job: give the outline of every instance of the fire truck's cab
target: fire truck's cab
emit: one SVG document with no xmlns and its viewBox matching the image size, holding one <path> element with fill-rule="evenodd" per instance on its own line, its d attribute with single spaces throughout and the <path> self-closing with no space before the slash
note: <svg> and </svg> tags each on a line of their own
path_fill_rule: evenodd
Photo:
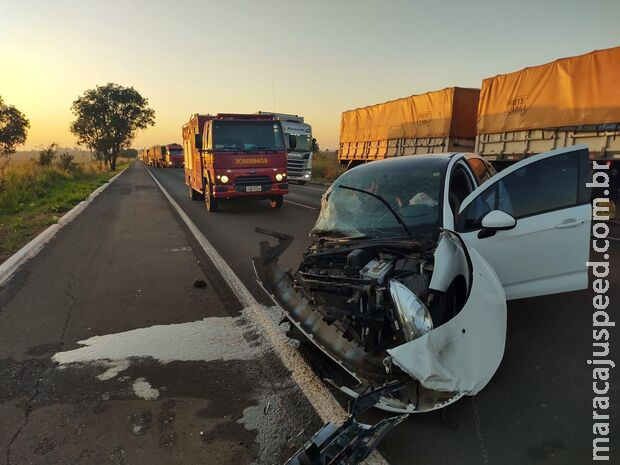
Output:
<svg viewBox="0 0 620 465">
<path fill-rule="evenodd" d="M 287 164 L 287 153 L 281 123 L 274 117 L 270 115 L 218 114 L 214 116 L 195 114 L 183 128 L 183 139 L 185 159 L 185 179 L 188 186 L 190 195 L 193 200 L 204 198 L 207 209 L 212 212 L 217 211 L 222 200 L 240 198 L 268 199 L 273 208 L 281 208 L 283 201 L 283 196 L 288 193 Z"/>
</svg>

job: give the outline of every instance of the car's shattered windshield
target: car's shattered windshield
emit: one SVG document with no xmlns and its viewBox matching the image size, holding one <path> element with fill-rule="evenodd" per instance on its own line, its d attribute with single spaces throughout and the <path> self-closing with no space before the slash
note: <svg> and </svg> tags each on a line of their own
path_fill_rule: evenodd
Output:
<svg viewBox="0 0 620 465">
<path fill-rule="evenodd" d="M 365 166 L 347 172 L 337 180 L 323 198 L 321 211 L 312 233 L 324 237 L 358 237 L 371 238 L 406 237 L 407 233 L 392 212 L 378 199 L 367 193 L 378 195 L 384 199 L 404 222 L 415 238 L 421 239 L 439 232 L 440 206 L 440 195 L 443 176 L 443 166 L 436 163 L 422 163 L 411 166 L 412 170 L 404 170 L 401 164 L 382 163 L 371 169 Z M 366 193 L 340 187 L 350 187 L 367 191 Z"/>
</svg>

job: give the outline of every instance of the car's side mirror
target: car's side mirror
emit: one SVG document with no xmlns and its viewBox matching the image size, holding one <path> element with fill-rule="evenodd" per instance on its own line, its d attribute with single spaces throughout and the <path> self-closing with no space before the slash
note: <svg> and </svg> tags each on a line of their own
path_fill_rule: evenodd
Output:
<svg viewBox="0 0 620 465">
<path fill-rule="evenodd" d="M 516 225 L 517 221 L 512 215 L 500 210 L 493 210 L 485 215 L 482 220 L 482 229 L 477 237 L 481 238 L 493 236 L 497 231 L 513 229 Z"/>
</svg>

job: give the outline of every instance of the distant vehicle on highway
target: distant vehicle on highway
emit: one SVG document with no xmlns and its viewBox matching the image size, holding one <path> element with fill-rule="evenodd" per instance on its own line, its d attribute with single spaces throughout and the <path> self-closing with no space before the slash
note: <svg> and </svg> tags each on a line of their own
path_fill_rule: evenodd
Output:
<svg viewBox="0 0 620 465">
<path fill-rule="evenodd" d="M 260 230 L 281 240 L 277 247 L 262 242 L 260 257 L 253 259 L 257 277 L 299 332 L 348 372 L 357 382 L 337 384 L 344 393 L 355 397 L 379 388 L 384 391 L 373 402 L 378 407 L 391 412 L 414 413 L 438 409 L 483 389 L 499 367 L 504 351 L 508 300 L 587 288 L 591 213 L 587 146 L 577 145 L 526 158 L 498 173 L 480 155 L 456 153 L 392 158 L 353 168 L 338 178 L 326 192 L 319 217 L 311 233 L 313 240 L 295 274 L 277 268 L 277 259 L 293 238 Z"/>
<path fill-rule="evenodd" d="M 179 168 L 184 167 L 184 158 L 183 149 L 181 145 L 176 143 L 168 144 L 163 147 L 163 157 L 164 167 Z"/>
<path fill-rule="evenodd" d="M 312 129 L 310 125 L 304 122 L 304 118 L 297 115 L 274 113 L 259 111 L 258 114 L 275 116 L 282 123 L 288 155 L 287 168 L 289 181 L 294 181 L 299 184 L 302 185 L 311 179 L 312 161 Z"/>
<path fill-rule="evenodd" d="M 160 145 L 153 146 L 142 153 L 141 158 L 147 165 L 156 167 L 171 168 L 178 168 L 183 167 L 184 163 L 183 149 L 180 144 L 173 143 L 162 146 Z"/>
<path fill-rule="evenodd" d="M 164 154 L 162 146 L 156 145 L 158 146 L 153 146 L 145 150 L 145 157 L 144 162 L 149 166 L 159 167 L 163 165 L 164 161 Z"/>
<path fill-rule="evenodd" d="M 281 122 L 272 115 L 248 114 L 228 114 L 206 115 L 194 114 L 182 128 L 185 160 L 185 180 L 192 200 L 204 199 L 209 212 L 218 212 L 221 200 L 243 198 L 268 199 L 272 208 L 281 208 L 283 201 L 283 196 L 288 193 L 287 160 L 286 147 Z"/>
</svg>

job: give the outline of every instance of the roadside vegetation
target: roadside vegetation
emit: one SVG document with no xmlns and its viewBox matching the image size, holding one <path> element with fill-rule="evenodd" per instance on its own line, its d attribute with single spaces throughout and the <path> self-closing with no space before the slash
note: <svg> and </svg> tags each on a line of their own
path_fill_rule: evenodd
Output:
<svg viewBox="0 0 620 465">
<path fill-rule="evenodd" d="M 346 171 L 346 167 L 339 164 L 337 157 L 337 151 L 318 151 L 313 154 L 312 163 L 312 177 L 313 181 L 325 183 L 331 183 L 339 176 Z"/>
<path fill-rule="evenodd" d="M 130 148 L 137 132 L 154 124 L 155 113 L 148 105 L 148 101 L 133 88 L 110 83 L 86 91 L 73 102 L 71 109 L 75 117 L 69 129 L 76 137 L 79 145 L 89 150 L 91 154 L 78 157 L 67 151 L 59 152 L 58 145 L 54 143 L 27 158 L 16 153 L 17 146 L 25 144 L 30 123 L 26 116 L 13 106 L 6 104 L 0 96 L 0 264 L 48 226 L 58 221 L 63 214 L 89 196 L 91 192 L 114 176 L 116 170 L 125 168 L 138 153 Z"/>
<path fill-rule="evenodd" d="M 73 156 L 67 153 L 58 153 L 56 143 L 39 152 L 38 158 L 12 163 L 4 169 L 0 177 L 0 264 L 48 226 L 57 222 L 61 216 L 116 174 L 108 169 L 103 164 L 88 161 L 76 162 Z M 131 162 L 127 159 L 120 159 L 117 167 L 122 170 Z"/>
</svg>

